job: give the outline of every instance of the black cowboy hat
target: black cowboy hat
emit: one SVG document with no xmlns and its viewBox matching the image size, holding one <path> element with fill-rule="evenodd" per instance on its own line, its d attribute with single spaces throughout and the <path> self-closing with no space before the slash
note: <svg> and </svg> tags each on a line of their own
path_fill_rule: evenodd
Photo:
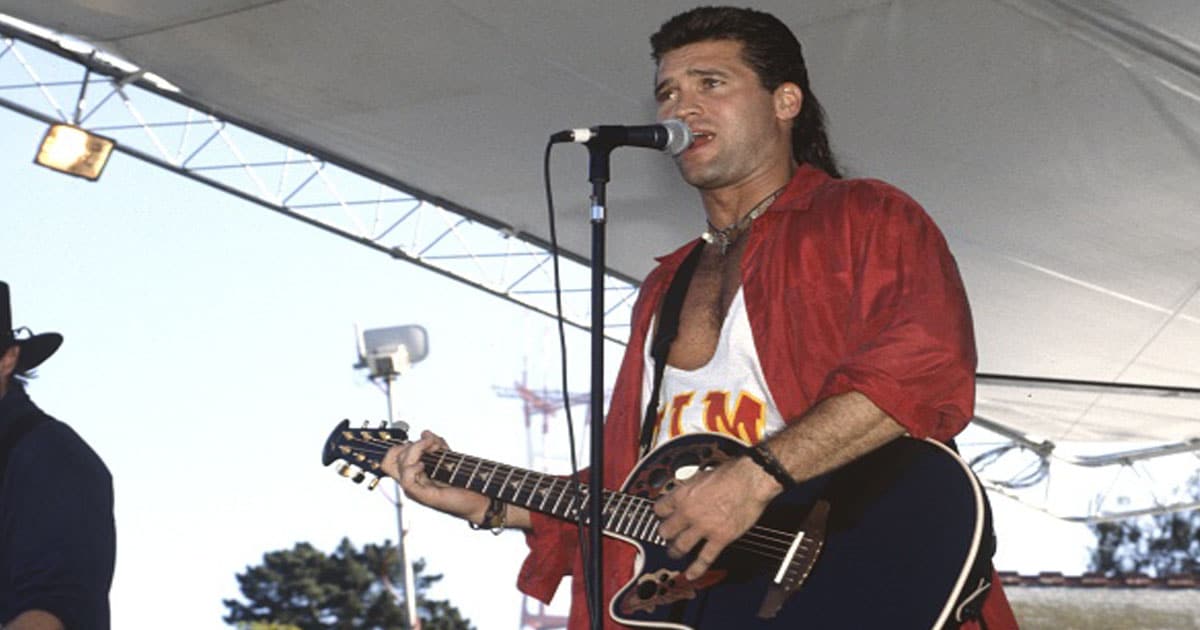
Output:
<svg viewBox="0 0 1200 630">
<path fill-rule="evenodd" d="M 6 282 L 0 281 L 0 354 L 15 344 L 21 348 L 15 372 L 21 373 L 38 366 L 52 355 L 64 341 L 62 335 L 53 332 L 33 335 L 20 339 L 16 337 L 17 331 L 12 329 L 12 321 L 9 288 Z"/>
</svg>

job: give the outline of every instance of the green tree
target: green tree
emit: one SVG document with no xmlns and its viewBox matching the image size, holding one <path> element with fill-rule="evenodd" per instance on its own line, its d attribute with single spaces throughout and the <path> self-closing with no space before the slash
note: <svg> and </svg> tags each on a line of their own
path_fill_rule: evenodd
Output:
<svg viewBox="0 0 1200 630">
<path fill-rule="evenodd" d="M 382 545 L 368 544 L 360 551 L 347 539 L 343 539 L 335 551 L 328 555 L 305 542 L 297 543 L 293 549 L 264 553 L 262 564 L 248 567 L 236 576 L 245 601 L 230 599 L 222 601 L 229 613 L 222 619 L 228 624 L 243 628 L 293 626 L 301 630 L 367 628 L 391 629 L 407 625 L 407 613 L 392 592 L 404 583 L 396 547 L 387 541 Z M 424 559 L 413 562 L 418 614 L 423 630 L 474 630 L 468 621 L 449 601 L 427 599 L 426 594 L 431 585 L 442 579 L 441 575 L 424 575 Z"/>
<path fill-rule="evenodd" d="M 1142 573 L 1156 577 L 1200 572 L 1200 510 L 1190 510 L 1088 525 L 1098 542 L 1091 552 L 1090 571 L 1110 576 Z M 1190 478 L 1187 484 L 1188 493 L 1194 498 L 1200 499 L 1200 472 Z"/>
</svg>

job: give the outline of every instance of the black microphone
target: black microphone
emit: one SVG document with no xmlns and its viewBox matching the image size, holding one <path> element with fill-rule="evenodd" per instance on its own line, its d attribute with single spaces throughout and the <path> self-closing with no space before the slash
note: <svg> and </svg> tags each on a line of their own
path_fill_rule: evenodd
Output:
<svg viewBox="0 0 1200 630">
<path fill-rule="evenodd" d="M 632 146 L 658 149 L 676 156 L 686 149 L 694 140 L 691 130 L 685 123 L 677 119 L 668 119 L 658 124 L 635 126 L 606 125 L 561 131 L 551 135 L 550 141 L 554 143 L 570 142 L 601 146 L 610 149 L 619 146 Z"/>
</svg>

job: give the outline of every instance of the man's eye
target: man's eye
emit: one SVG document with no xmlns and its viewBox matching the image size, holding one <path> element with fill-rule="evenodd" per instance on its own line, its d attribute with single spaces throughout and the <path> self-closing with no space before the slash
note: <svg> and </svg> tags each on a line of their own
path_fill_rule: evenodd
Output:
<svg viewBox="0 0 1200 630">
<path fill-rule="evenodd" d="M 655 96 L 657 102 L 661 103 L 675 98 L 677 93 L 673 90 L 664 90 L 659 92 Z"/>
<path fill-rule="evenodd" d="M 721 83 L 720 79 L 710 78 L 706 78 L 702 81 L 702 85 L 706 88 L 714 88 L 720 85 Z"/>
</svg>

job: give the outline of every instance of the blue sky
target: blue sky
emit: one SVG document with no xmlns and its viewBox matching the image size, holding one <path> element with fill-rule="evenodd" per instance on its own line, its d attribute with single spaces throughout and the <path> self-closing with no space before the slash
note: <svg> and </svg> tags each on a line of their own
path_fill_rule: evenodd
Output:
<svg viewBox="0 0 1200 630">
<path fill-rule="evenodd" d="M 345 535 L 357 544 L 397 538 L 394 511 L 378 490 L 370 494 L 319 465 L 319 450 L 331 427 L 342 418 L 377 421 L 386 415 L 384 395 L 351 367 L 355 359 L 353 328 L 421 324 L 430 332 L 430 356 L 399 381 L 400 415 L 414 427 L 438 430 L 457 450 L 523 466 L 529 456 L 520 403 L 496 396 L 492 386 L 510 386 L 527 367 L 532 384 L 558 387 L 557 340 L 549 319 L 434 274 L 118 154 L 97 184 L 63 176 L 31 164 L 45 126 L 0 109 L 0 183 L 5 190 L 0 238 L 0 277 L 12 285 L 16 325 L 63 332 L 67 341 L 31 386 L 31 394 L 46 410 L 73 426 L 102 455 L 115 476 L 119 561 L 112 593 L 114 627 L 221 628 L 222 599 L 238 596 L 234 575 L 267 552 L 307 541 L 328 551 Z M 413 506 L 410 552 L 447 577 L 436 594 L 454 601 L 482 630 L 517 627 L 520 598 L 513 586 L 524 546 L 520 535 L 471 532 L 462 522 Z M 1086 566 L 1087 529 L 1047 519 L 1003 499 L 994 499 L 1001 540 L 996 564 L 1001 570 L 1081 572 Z M 587 338 L 571 330 L 572 390 L 587 390 Z M 545 448 L 550 454 L 567 452 L 560 423 Z M 609 369 L 615 368 L 620 349 L 610 344 Z M 540 168 L 540 155 L 530 155 L 530 169 Z"/>
</svg>

